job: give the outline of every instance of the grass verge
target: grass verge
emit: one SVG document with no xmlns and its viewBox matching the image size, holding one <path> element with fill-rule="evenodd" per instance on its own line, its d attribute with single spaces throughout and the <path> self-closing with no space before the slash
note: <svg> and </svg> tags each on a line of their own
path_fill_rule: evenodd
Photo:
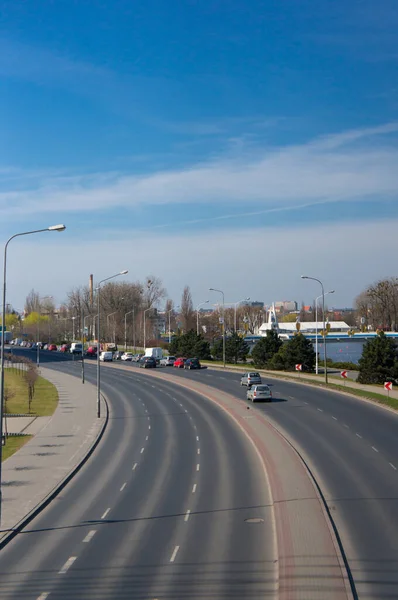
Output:
<svg viewBox="0 0 398 600">
<path fill-rule="evenodd" d="M 2 450 L 2 462 L 8 458 L 21 448 L 24 444 L 30 440 L 32 436 L 28 435 L 23 436 L 14 436 L 8 437 L 5 445 Z"/>
<path fill-rule="evenodd" d="M 9 369 L 5 369 L 5 381 L 6 393 L 9 397 L 6 401 L 5 412 L 8 414 L 26 414 L 29 412 L 28 395 L 28 387 L 22 372 L 14 368 Z M 42 377 L 38 377 L 35 386 L 35 393 L 31 405 L 31 412 L 39 416 L 48 416 L 52 415 L 56 408 L 58 403 L 58 393 L 56 387 L 47 380 Z"/>
</svg>

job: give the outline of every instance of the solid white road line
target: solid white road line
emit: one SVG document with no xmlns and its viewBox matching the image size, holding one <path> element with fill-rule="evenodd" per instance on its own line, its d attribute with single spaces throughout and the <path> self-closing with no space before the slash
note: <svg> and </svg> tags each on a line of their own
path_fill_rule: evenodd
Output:
<svg viewBox="0 0 398 600">
<path fill-rule="evenodd" d="M 200 469 L 200 464 L 197 464 L 196 469 L 198 472 Z"/>
<path fill-rule="evenodd" d="M 68 559 L 59 572 L 59 574 L 65 574 L 69 569 L 75 561 L 78 558 L 75 556 L 73 556 Z"/>
<path fill-rule="evenodd" d="M 141 448 L 140 454 L 141 452 L 141 455 L 144 451 L 144 448 Z"/>
<path fill-rule="evenodd" d="M 378 449 L 373 446 L 372 445 L 372 449 L 377 453 L 379 452 Z"/>
<path fill-rule="evenodd" d="M 133 472 L 136 468 L 138 463 L 134 463 L 133 467 L 132 468 Z"/>
<path fill-rule="evenodd" d="M 110 508 L 108 508 L 104 513 L 101 518 L 101 519 L 105 519 L 109 512 L 110 512 Z"/>
<path fill-rule="evenodd" d="M 361 439 L 362 439 L 362 436 L 358 433 L 356 433 L 356 436 Z"/>
<path fill-rule="evenodd" d="M 179 546 L 176 546 L 173 551 L 172 555 L 170 559 L 170 562 L 174 562 L 179 549 Z"/>
<path fill-rule="evenodd" d="M 92 539 L 96 532 L 96 530 L 91 530 L 86 536 L 83 540 L 83 543 L 88 543 Z"/>
<path fill-rule="evenodd" d="M 200 455 L 200 448 L 197 449 L 197 454 Z"/>
<path fill-rule="evenodd" d="M 397 470 L 397 469 L 394 465 L 394 463 L 393 465 L 390 461 L 389 465 L 395 470 Z"/>
<path fill-rule="evenodd" d="M 39 600 L 46 600 L 50 594 L 50 592 L 44 592 L 36 599 Z"/>
<path fill-rule="evenodd" d="M 123 491 L 125 488 L 127 484 L 126 482 L 125 482 L 120 489 L 120 491 Z"/>
<path fill-rule="evenodd" d="M 190 514 L 191 511 L 189 510 L 188 509 L 185 515 L 184 520 L 186 522 L 187 522 L 189 518 Z"/>
<path fill-rule="evenodd" d="M 192 492 L 193 493 L 197 492 L 196 491 L 197 485 L 196 483 L 193 485 Z"/>
</svg>

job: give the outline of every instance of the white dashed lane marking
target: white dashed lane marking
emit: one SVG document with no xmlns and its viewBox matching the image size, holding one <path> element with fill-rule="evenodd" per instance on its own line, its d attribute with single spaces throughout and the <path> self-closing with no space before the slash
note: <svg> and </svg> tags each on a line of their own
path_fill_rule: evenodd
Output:
<svg viewBox="0 0 398 600">
<path fill-rule="evenodd" d="M 333 419 L 337 421 L 338 419 L 334 416 L 332 416 Z"/>
<path fill-rule="evenodd" d="M 362 439 L 362 436 L 358 433 L 356 433 L 356 436 L 361 439 Z"/>
<path fill-rule="evenodd" d="M 394 463 L 393 465 L 390 461 L 389 465 L 395 470 L 397 470 L 397 469 L 394 465 Z"/>
<path fill-rule="evenodd" d="M 188 510 L 187 511 L 184 517 L 184 521 L 187 522 L 189 520 L 190 512 L 192 511 Z"/>
<path fill-rule="evenodd" d="M 200 464 L 197 464 L 196 469 L 196 471 L 199 471 L 200 469 Z"/>
<path fill-rule="evenodd" d="M 90 541 L 96 533 L 96 530 L 93 530 L 89 532 L 83 540 L 83 543 L 87 543 L 90 542 Z"/>
<path fill-rule="evenodd" d="M 59 572 L 59 574 L 65 574 L 69 569 L 75 561 L 78 558 L 75 556 L 73 556 L 68 559 Z"/>
<path fill-rule="evenodd" d="M 176 557 L 179 550 L 179 546 L 175 546 L 174 550 L 173 551 L 172 555 L 170 559 L 170 562 L 174 562 Z"/>
<path fill-rule="evenodd" d="M 141 452 L 141 455 L 144 451 L 144 448 L 141 448 L 140 454 Z"/>
<path fill-rule="evenodd" d="M 373 446 L 372 445 L 372 449 L 377 453 L 379 452 L 378 449 Z"/>
<path fill-rule="evenodd" d="M 148 441 L 149 437 L 150 436 L 146 436 L 146 441 Z"/>
<path fill-rule="evenodd" d="M 39 600 L 46 600 L 50 594 L 50 592 L 44 592 L 36 599 Z"/>
<path fill-rule="evenodd" d="M 199 436 L 196 436 L 196 440 L 199 441 Z"/>
<path fill-rule="evenodd" d="M 123 491 L 125 488 L 127 484 L 126 482 L 121 486 L 120 491 Z"/>
<path fill-rule="evenodd" d="M 320 412 L 323 412 L 323 409 L 318 408 L 316 409 Z"/>
<path fill-rule="evenodd" d="M 134 463 L 133 467 L 132 468 L 133 472 L 136 468 L 137 466 L 137 463 Z"/>
<path fill-rule="evenodd" d="M 110 508 L 108 508 L 104 513 L 101 518 L 101 519 L 105 519 L 109 512 L 110 512 Z"/>
<path fill-rule="evenodd" d="M 193 485 L 192 492 L 193 493 L 197 492 L 196 491 L 197 485 L 196 483 Z"/>
<path fill-rule="evenodd" d="M 200 455 L 200 448 L 197 449 L 197 454 Z"/>
</svg>

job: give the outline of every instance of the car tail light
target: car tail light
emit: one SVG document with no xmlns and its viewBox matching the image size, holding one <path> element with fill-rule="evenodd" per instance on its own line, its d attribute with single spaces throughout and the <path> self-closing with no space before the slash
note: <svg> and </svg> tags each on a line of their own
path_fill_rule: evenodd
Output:
<svg viewBox="0 0 398 600">
<path fill-rule="evenodd" d="M 255 398 L 256 394 L 257 396 L 256 391 L 254 391 L 253 395 Z"/>
</svg>

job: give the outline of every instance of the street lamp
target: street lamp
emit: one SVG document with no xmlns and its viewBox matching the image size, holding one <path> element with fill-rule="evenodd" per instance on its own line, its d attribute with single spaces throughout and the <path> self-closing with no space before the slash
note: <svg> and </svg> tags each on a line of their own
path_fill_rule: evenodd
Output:
<svg viewBox="0 0 398 600">
<path fill-rule="evenodd" d="M 149 312 L 147 311 L 152 310 L 152 307 L 150 307 L 144 310 L 144 353 L 146 349 L 146 312 Z"/>
<path fill-rule="evenodd" d="M 4 350 L 5 334 L 4 336 L 5 324 L 6 298 L 6 285 L 7 263 L 7 251 L 9 243 L 15 238 L 17 237 L 49 231 L 62 231 L 66 229 L 65 225 L 61 224 L 49 227 L 44 229 L 34 230 L 15 234 L 8 239 L 4 248 L 3 282 L 2 313 L 1 347 L 0 362 L 0 431 L 0 524 L 1 522 L 2 494 L 2 454 L 3 432 L 3 417 L 4 395 Z"/>
<path fill-rule="evenodd" d="M 199 308 L 205 304 L 209 303 L 209 300 L 207 300 L 199 304 L 198 305 L 196 308 L 197 318 L 197 335 L 199 335 Z"/>
<path fill-rule="evenodd" d="M 42 300 L 49 299 L 53 299 L 53 296 L 45 296 L 40 298 L 39 299 L 38 313 L 37 328 L 37 368 L 39 368 L 40 364 L 40 345 L 39 341 L 40 333 L 40 326 L 41 308 L 40 301 Z"/>
<path fill-rule="evenodd" d="M 134 316 L 135 310 L 134 308 L 126 313 L 125 312 L 124 319 L 124 324 L 125 342 L 125 352 L 127 352 L 127 316 L 132 313 L 133 315 L 133 324 L 134 322 Z"/>
<path fill-rule="evenodd" d="M 325 383 L 328 384 L 327 363 L 326 338 L 326 334 L 325 311 L 325 297 L 324 286 L 321 280 L 313 277 L 307 276 L 302 275 L 301 278 L 304 279 L 314 280 L 320 284 L 322 292 L 321 296 L 322 298 L 323 325 L 324 341 L 324 361 L 325 379 Z"/>
<path fill-rule="evenodd" d="M 223 304 L 222 328 L 223 342 L 223 363 L 224 369 L 226 365 L 225 354 L 225 301 L 224 292 L 221 290 L 213 288 L 209 288 L 209 291 L 213 291 L 222 294 Z"/>
<path fill-rule="evenodd" d="M 100 418 L 100 355 L 100 294 L 101 284 L 109 280 L 119 276 L 127 274 L 129 270 L 124 270 L 116 274 L 106 278 L 100 281 L 96 289 L 97 293 L 97 341 L 97 417 Z"/>
<path fill-rule="evenodd" d="M 180 306 L 176 306 L 167 311 L 168 315 L 169 333 L 169 345 L 171 342 L 171 313 L 175 310 L 180 308 Z"/>
<path fill-rule="evenodd" d="M 119 311 L 115 311 L 107 315 L 107 331 L 108 333 L 109 323 L 109 317 L 110 317 L 116 314 Z M 115 337 L 116 337 L 115 334 L 115 326 L 114 329 L 114 343 L 116 342 Z"/>
<path fill-rule="evenodd" d="M 246 298 L 241 300 L 235 303 L 233 303 L 234 305 L 234 328 L 235 334 L 237 331 L 237 306 L 243 302 L 248 301 L 250 300 L 250 296 Z"/>
<path fill-rule="evenodd" d="M 318 375 L 319 368 L 318 351 L 318 300 L 323 297 L 321 295 L 316 298 L 315 303 L 315 307 L 316 327 L 316 341 L 315 345 L 316 357 L 316 374 Z M 325 292 L 325 296 L 329 294 L 333 294 L 336 290 L 330 290 L 332 291 Z"/>
</svg>

